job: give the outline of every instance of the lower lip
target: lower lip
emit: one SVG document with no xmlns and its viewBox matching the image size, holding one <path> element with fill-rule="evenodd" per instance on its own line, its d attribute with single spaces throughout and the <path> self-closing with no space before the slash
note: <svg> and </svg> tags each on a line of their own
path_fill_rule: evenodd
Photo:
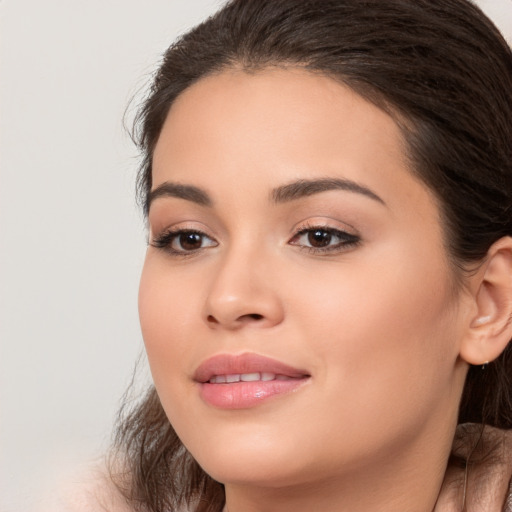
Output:
<svg viewBox="0 0 512 512">
<path fill-rule="evenodd" d="M 202 399 L 208 404 L 221 409 L 244 409 L 254 407 L 271 398 L 281 395 L 285 395 L 296 390 L 306 382 L 308 377 L 286 380 L 258 381 L 214 384 L 209 382 L 200 384 L 200 394 Z"/>
</svg>

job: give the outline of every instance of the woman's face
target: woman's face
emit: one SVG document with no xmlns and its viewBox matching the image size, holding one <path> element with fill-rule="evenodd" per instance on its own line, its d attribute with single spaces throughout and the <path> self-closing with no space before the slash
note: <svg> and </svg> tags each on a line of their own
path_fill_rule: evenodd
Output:
<svg viewBox="0 0 512 512">
<path fill-rule="evenodd" d="M 269 69 L 252 74 L 234 70 L 206 78 L 187 89 L 172 106 L 154 152 L 151 204 L 149 212 L 150 240 L 141 282 L 139 302 L 142 329 L 154 381 L 166 413 L 180 438 L 205 470 L 221 482 L 285 485 L 378 467 L 421 459 L 423 469 L 432 456 L 442 465 L 456 419 L 465 370 L 457 355 L 470 309 L 463 293 L 456 293 L 443 242 L 438 207 L 429 190 L 409 172 L 399 129 L 391 117 L 334 80 L 299 70 Z"/>
</svg>

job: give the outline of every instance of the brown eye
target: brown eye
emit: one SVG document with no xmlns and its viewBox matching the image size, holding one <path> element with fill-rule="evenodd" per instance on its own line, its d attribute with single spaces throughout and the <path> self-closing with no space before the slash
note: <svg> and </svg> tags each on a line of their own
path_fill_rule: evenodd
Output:
<svg viewBox="0 0 512 512">
<path fill-rule="evenodd" d="M 175 253 L 193 252 L 208 247 L 212 247 L 217 245 L 217 243 L 205 234 L 200 232 L 183 230 L 171 235 L 170 247 Z"/>
<path fill-rule="evenodd" d="M 154 239 L 151 244 L 155 247 L 166 251 L 172 255 L 184 255 L 188 253 L 193 253 L 209 247 L 214 247 L 218 245 L 216 241 L 200 231 L 190 230 L 171 230 L 162 234 Z"/>
<path fill-rule="evenodd" d="M 191 232 L 186 232 L 180 234 L 175 240 L 175 244 L 179 245 L 179 249 L 187 251 L 196 250 L 201 248 L 203 240 L 203 236 L 197 233 Z"/>
<path fill-rule="evenodd" d="M 320 229 L 316 229 L 309 232 L 307 238 L 309 243 L 311 247 L 319 248 L 328 246 L 332 239 L 332 234 L 325 230 Z"/>
<path fill-rule="evenodd" d="M 300 231 L 288 242 L 292 245 L 295 245 L 312 253 L 320 254 L 330 252 L 330 253 L 343 252 L 354 246 L 358 245 L 361 240 L 358 236 L 335 228 L 319 227 L 311 227 Z"/>
</svg>

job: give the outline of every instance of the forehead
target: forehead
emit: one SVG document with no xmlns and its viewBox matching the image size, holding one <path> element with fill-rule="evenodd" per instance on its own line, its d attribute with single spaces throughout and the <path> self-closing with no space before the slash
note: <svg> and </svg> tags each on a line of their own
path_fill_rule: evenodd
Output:
<svg viewBox="0 0 512 512">
<path fill-rule="evenodd" d="M 429 190 L 410 172 L 401 130 L 391 116 L 344 85 L 328 77 L 299 69 L 270 68 L 254 73 L 237 70 L 228 70 L 202 79 L 184 91 L 171 107 L 155 149 L 153 160 L 153 188 L 168 180 L 190 183 L 214 192 L 226 183 L 234 183 L 254 191 L 276 187 L 295 179 L 308 179 L 331 176 L 352 180 L 378 190 L 376 194 L 400 201 L 416 201 L 418 195 L 429 196 Z"/>
<path fill-rule="evenodd" d="M 329 148 L 347 149 L 364 135 L 366 142 L 376 149 L 386 147 L 387 152 L 393 151 L 393 157 L 402 158 L 401 135 L 397 125 L 389 115 L 363 99 L 349 88 L 325 76 L 298 69 L 273 68 L 250 74 L 241 70 L 229 70 L 202 79 L 184 91 L 173 104 L 163 128 L 154 156 L 156 164 L 164 148 L 175 155 L 190 142 L 201 142 L 195 148 L 199 156 L 207 143 L 228 140 L 244 150 L 248 158 L 258 154 L 263 147 L 266 152 L 289 149 L 289 145 L 302 152 L 304 157 L 308 151 L 319 149 L 330 154 Z M 224 143 L 218 146 L 219 154 L 225 151 Z"/>
</svg>

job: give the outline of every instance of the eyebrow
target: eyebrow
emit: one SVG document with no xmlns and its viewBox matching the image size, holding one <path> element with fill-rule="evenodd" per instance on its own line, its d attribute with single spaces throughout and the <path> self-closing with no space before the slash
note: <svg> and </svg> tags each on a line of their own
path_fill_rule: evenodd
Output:
<svg viewBox="0 0 512 512">
<path fill-rule="evenodd" d="M 271 199 L 276 203 L 280 203 L 292 201 L 326 191 L 337 190 L 342 190 L 361 194 L 385 205 L 385 202 L 378 195 L 368 188 L 351 180 L 336 178 L 320 178 L 322 179 L 304 180 L 302 179 L 279 187 L 273 190 L 271 194 Z"/>
<path fill-rule="evenodd" d="M 292 201 L 326 191 L 337 190 L 342 190 L 361 194 L 383 204 L 386 204 L 378 195 L 368 188 L 351 180 L 336 178 L 322 178 L 309 180 L 301 179 L 288 184 L 277 187 L 271 193 L 271 200 L 276 203 L 283 203 Z M 154 200 L 163 197 L 172 197 L 187 200 L 203 206 L 209 207 L 213 206 L 213 201 L 206 191 L 196 186 L 176 183 L 167 181 L 163 183 L 149 193 L 147 199 L 147 211 Z"/>
<path fill-rule="evenodd" d="M 212 207 L 213 202 L 209 195 L 202 189 L 195 186 L 169 182 L 165 182 L 160 185 L 149 193 L 147 199 L 147 208 L 148 210 L 153 201 L 162 197 L 172 197 L 182 199 L 196 203 L 202 206 Z"/>
</svg>

